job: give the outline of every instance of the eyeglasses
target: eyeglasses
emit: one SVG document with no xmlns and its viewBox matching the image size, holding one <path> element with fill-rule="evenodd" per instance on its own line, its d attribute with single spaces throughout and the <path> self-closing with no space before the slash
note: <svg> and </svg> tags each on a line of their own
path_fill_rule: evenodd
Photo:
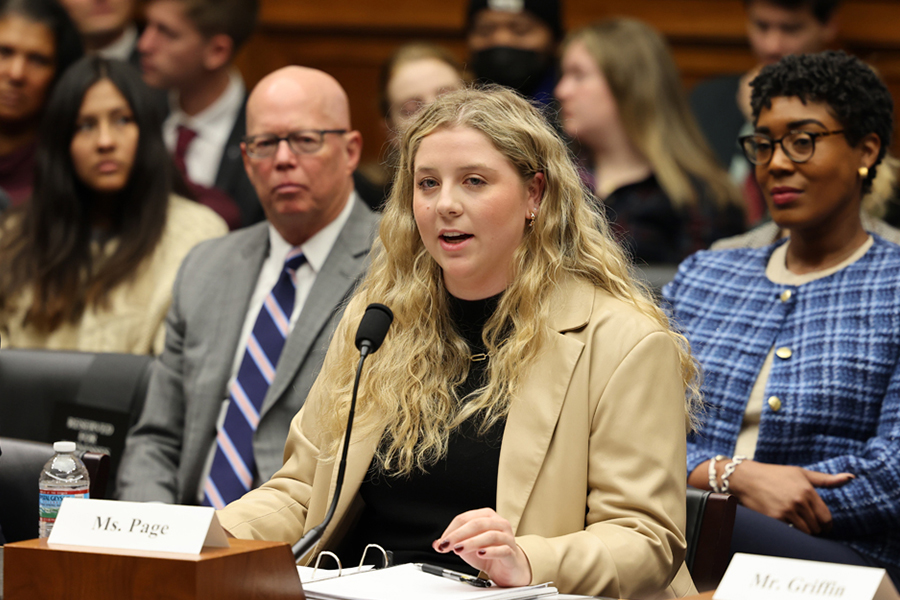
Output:
<svg viewBox="0 0 900 600">
<path fill-rule="evenodd" d="M 744 154 L 748 161 L 755 165 L 768 165 L 773 157 L 775 145 L 780 144 L 785 155 L 794 163 L 804 163 L 810 160 L 814 154 L 816 141 L 817 138 L 844 133 L 844 129 L 824 132 L 791 131 L 778 140 L 763 134 L 756 134 L 739 137 L 739 143 Z"/>
<path fill-rule="evenodd" d="M 264 134 L 246 137 L 242 140 L 245 145 L 246 154 L 252 158 L 259 159 L 270 158 L 275 155 L 281 142 L 286 141 L 290 149 L 295 155 L 304 154 L 311 154 L 316 152 L 324 145 L 324 135 L 329 134 L 343 134 L 348 131 L 344 129 L 334 129 L 330 130 L 302 130 L 290 132 L 285 136 L 279 136 L 272 134 Z"/>
</svg>

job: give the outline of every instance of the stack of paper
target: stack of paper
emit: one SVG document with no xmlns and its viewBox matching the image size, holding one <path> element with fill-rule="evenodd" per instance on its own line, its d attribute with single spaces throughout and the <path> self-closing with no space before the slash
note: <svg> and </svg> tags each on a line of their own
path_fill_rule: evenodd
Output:
<svg viewBox="0 0 900 600">
<path fill-rule="evenodd" d="M 460 582 L 425 573 L 412 563 L 393 567 L 363 572 L 304 584 L 304 591 L 308 600 L 421 600 L 425 598 L 432 600 L 522 600 L 557 595 L 557 589 L 547 584 L 511 588 L 497 587 L 479 588 Z"/>
</svg>

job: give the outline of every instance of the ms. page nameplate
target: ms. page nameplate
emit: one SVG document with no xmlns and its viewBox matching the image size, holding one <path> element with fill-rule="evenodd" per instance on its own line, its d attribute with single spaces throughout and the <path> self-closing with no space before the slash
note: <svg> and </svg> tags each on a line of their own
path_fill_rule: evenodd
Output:
<svg viewBox="0 0 900 600">
<path fill-rule="evenodd" d="M 714 596 L 714 600 L 898 600 L 899 596 L 889 577 L 883 569 L 852 566 L 738 553 L 733 558 Z"/>
<path fill-rule="evenodd" d="M 67 498 L 62 503 L 48 543 L 122 549 L 198 554 L 204 546 L 219 547 L 229 547 L 226 537 L 212 507 L 203 507 L 117 501 Z"/>
</svg>

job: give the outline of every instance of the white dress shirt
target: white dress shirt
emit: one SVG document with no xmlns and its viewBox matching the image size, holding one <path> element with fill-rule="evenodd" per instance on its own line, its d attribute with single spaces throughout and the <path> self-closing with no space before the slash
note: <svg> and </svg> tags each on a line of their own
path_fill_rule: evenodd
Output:
<svg viewBox="0 0 900 600">
<path fill-rule="evenodd" d="M 296 272 L 296 292 L 295 301 L 289 324 L 289 332 L 292 330 L 300 315 L 304 304 L 315 281 L 316 275 L 321 269 L 349 216 L 356 198 L 355 190 L 351 195 L 341 213 L 330 223 L 301 245 L 306 261 Z M 229 387 L 236 377 L 246 349 L 246 345 L 266 297 L 275 286 L 282 272 L 286 257 L 293 248 L 269 223 L 270 252 L 263 264 L 246 313 L 239 344 L 235 354 Z"/>
<path fill-rule="evenodd" d="M 296 272 L 296 293 L 294 306 L 289 323 L 289 335 L 298 320 L 316 277 L 326 261 L 358 198 L 357 193 L 353 191 L 341 213 L 330 223 L 301 245 L 306 261 Z M 246 350 L 247 343 L 265 299 L 277 282 L 283 269 L 286 257 L 293 247 L 269 223 L 269 235 L 270 249 L 260 271 L 257 282 L 250 300 L 235 355 L 226 393 L 235 380 Z M 202 503 L 204 496 L 203 486 L 209 474 L 215 453 L 216 442 L 211 447 L 204 466 L 197 497 L 198 503 Z M 222 426 L 231 399 L 226 395 L 221 404 L 216 426 L 218 431 Z"/>
<path fill-rule="evenodd" d="M 233 69 L 229 74 L 229 83 L 222 95 L 211 105 L 196 115 L 189 116 L 180 109 L 177 90 L 169 93 L 170 112 L 163 125 L 163 134 L 166 146 L 170 153 L 174 153 L 178 136 L 177 127 L 182 125 L 198 133 L 189 145 L 185 157 L 185 165 L 189 179 L 194 183 L 209 187 L 214 186 L 225 147 L 243 105 L 246 91 L 244 84 L 239 73 Z"/>
</svg>

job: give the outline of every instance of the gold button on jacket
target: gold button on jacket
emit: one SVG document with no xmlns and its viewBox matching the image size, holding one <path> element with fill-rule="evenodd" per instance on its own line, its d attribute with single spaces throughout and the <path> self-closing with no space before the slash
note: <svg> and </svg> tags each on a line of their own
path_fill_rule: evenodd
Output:
<svg viewBox="0 0 900 600">
<path fill-rule="evenodd" d="M 787 359 L 791 358 L 792 354 L 792 350 L 787 347 L 782 347 L 777 349 L 775 353 L 779 358 L 783 359 Z"/>
<path fill-rule="evenodd" d="M 782 405 L 781 400 L 775 396 L 769 397 L 767 402 L 770 408 L 774 411 L 779 411 Z"/>
</svg>

